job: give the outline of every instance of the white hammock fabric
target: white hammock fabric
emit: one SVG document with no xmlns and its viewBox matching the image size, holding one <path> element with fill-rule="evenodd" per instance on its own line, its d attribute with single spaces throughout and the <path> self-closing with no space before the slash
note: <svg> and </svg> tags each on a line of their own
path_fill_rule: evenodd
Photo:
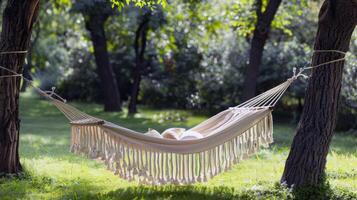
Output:
<svg viewBox="0 0 357 200">
<path fill-rule="evenodd" d="M 31 81 L 16 72 L 0 66 L 0 69 L 7 71 L 10 75 L 2 75 L 0 78 L 14 78 L 21 77 L 41 95 L 49 100 L 69 119 L 71 126 L 71 152 L 87 155 L 91 158 L 104 160 L 108 168 L 124 179 L 130 180 L 137 180 L 145 184 L 189 184 L 197 182 L 204 182 L 218 174 L 229 169 L 241 160 L 258 151 L 261 146 L 267 146 L 273 142 L 273 130 L 272 109 L 293 81 L 300 77 L 308 78 L 302 72 L 307 69 L 313 69 L 325 65 L 345 60 L 345 57 L 326 62 L 313 66 L 301 68 L 299 72 L 294 68 L 294 75 L 285 82 L 235 107 L 223 111 L 188 130 L 177 128 L 168 129 L 162 134 L 150 129 L 147 133 L 140 133 L 88 115 L 67 104 L 62 98 L 52 91 L 46 92 L 34 86 Z M 337 50 L 315 50 L 314 53 L 337 53 L 345 56 L 347 53 Z M 26 53 L 28 51 L 14 51 L 12 52 L 0 52 L 0 54 Z"/>
<path fill-rule="evenodd" d="M 136 180 L 144 184 L 160 185 L 165 184 L 190 184 L 198 182 L 204 182 L 220 173 L 229 169 L 241 160 L 257 152 L 263 146 L 267 146 L 273 142 L 273 131 L 272 108 L 297 76 L 295 76 L 283 83 L 235 107 L 230 108 L 221 112 L 192 128 L 187 130 L 180 128 L 168 129 L 163 135 L 154 130 L 150 130 L 146 133 L 140 133 L 88 115 L 69 105 L 53 92 L 45 92 L 37 88 L 38 92 L 48 99 L 69 119 L 71 126 L 71 152 L 86 155 L 90 158 L 104 160 L 107 167 L 122 178 L 130 181 Z"/>
</svg>

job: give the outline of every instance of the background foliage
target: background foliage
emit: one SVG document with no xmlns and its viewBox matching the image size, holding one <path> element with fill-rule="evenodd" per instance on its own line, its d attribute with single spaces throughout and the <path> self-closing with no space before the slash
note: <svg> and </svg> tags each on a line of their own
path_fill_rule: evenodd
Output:
<svg viewBox="0 0 357 200">
<path fill-rule="evenodd" d="M 235 1 L 231 0 L 193 1 L 189 0 L 165 1 L 147 1 L 135 0 L 131 1 L 79 0 L 74 1 L 62 0 L 45 2 L 41 12 L 40 21 L 36 26 L 32 47 L 32 72 L 34 77 L 43 88 L 49 88 L 53 85 L 58 85 L 60 93 L 67 99 L 91 102 L 101 102 L 102 96 L 97 76 L 92 47 L 89 36 L 84 27 L 84 18 L 77 11 L 84 10 L 89 11 L 98 4 L 101 9 L 95 11 L 110 12 L 110 17 L 106 24 L 107 43 L 111 62 L 117 77 L 122 99 L 127 102 L 132 82 L 131 72 L 135 64 L 134 38 L 137 27 L 144 12 L 149 9 L 153 12 L 149 26 L 147 47 L 144 58 L 150 63 L 148 68 L 143 75 L 139 96 L 139 103 L 158 108 L 185 108 L 207 113 L 214 113 L 224 108 L 241 103 L 241 94 L 244 75 L 248 60 L 249 44 L 256 19 L 253 0 Z M 319 6 L 318 2 L 297 1 L 284 1 L 272 25 L 272 32 L 265 49 L 259 77 L 258 91 L 262 92 L 283 81 L 291 75 L 293 67 L 302 67 L 308 65 L 313 53 L 312 46 L 317 25 L 316 18 Z M 356 34 L 355 34 L 345 70 L 342 92 L 339 129 L 356 129 L 357 89 L 355 82 L 357 74 L 355 53 L 357 49 Z M 300 81 L 293 85 L 277 108 L 282 120 L 289 116 L 294 123 L 298 120 L 303 100 L 306 81 Z"/>
</svg>

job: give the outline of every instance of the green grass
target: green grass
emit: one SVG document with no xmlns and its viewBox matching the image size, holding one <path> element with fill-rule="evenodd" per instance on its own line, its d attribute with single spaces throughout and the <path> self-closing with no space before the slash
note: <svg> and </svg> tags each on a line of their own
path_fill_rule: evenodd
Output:
<svg viewBox="0 0 357 200">
<path fill-rule="evenodd" d="M 206 183 L 189 186 L 169 186 L 159 187 L 141 186 L 135 182 L 127 182 L 114 175 L 103 164 L 69 152 L 69 126 L 66 119 L 52 106 L 47 102 L 33 97 L 27 93 L 21 97 L 21 137 L 20 148 L 21 160 L 26 172 L 22 178 L 0 178 L 0 199 L 234 199 L 282 199 L 287 198 L 288 192 L 274 185 L 280 179 L 293 135 L 295 126 L 280 124 L 274 126 L 275 142 L 269 149 L 264 149 L 258 154 L 236 165 L 231 171 L 223 173 Z M 102 118 L 138 131 L 146 131 L 148 127 L 154 128 L 161 131 L 171 126 L 179 126 L 188 127 L 198 123 L 206 118 L 205 116 L 197 116 L 185 111 L 169 110 L 155 110 L 141 107 L 140 113 L 134 117 L 126 117 L 126 113 L 102 113 L 102 107 L 94 104 L 81 104 L 77 103 L 76 106 L 92 115 Z M 333 191 L 344 191 L 357 198 L 357 136 L 338 133 L 334 138 L 328 158 L 327 169 L 327 177 Z M 168 113 L 178 113 L 177 122 L 163 122 Z"/>
</svg>

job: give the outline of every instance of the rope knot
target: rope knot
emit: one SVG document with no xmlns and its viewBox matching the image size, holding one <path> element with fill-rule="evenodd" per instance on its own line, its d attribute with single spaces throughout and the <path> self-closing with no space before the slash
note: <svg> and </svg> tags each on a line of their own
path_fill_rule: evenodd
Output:
<svg viewBox="0 0 357 200">
<path fill-rule="evenodd" d="M 297 72 L 297 68 L 295 66 L 293 69 L 293 76 L 287 80 L 292 81 L 294 81 L 300 77 L 304 77 L 302 78 L 307 79 L 310 77 L 308 76 L 305 74 L 303 74 L 303 73 L 306 68 L 299 68 L 299 72 Z"/>
<path fill-rule="evenodd" d="M 53 86 L 51 89 L 51 93 L 48 95 L 52 96 L 56 93 L 55 92 L 56 87 Z"/>
<path fill-rule="evenodd" d="M 55 92 L 56 88 L 57 87 L 51 87 L 51 91 L 45 91 L 44 94 L 51 98 L 56 98 L 63 102 L 63 103 L 67 103 L 66 99 L 63 98 Z"/>
</svg>

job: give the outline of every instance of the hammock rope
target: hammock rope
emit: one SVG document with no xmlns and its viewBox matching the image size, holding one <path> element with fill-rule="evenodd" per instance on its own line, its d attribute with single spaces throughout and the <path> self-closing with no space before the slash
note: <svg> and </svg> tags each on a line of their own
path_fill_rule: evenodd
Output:
<svg viewBox="0 0 357 200">
<path fill-rule="evenodd" d="M 26 50 L 20 50 L 18 51 L 6 51 L 0 52 L 0 55 L 11 54 L 25 54 L 29 52 Z"/>
<path fill-rule="evenodd" d="M 253 98 L 234 107 L 229 108 L 213 116 L 190 129 L 176 128 L 168 129 L 161 134 L 154 130 L 149 129 L 148 133 L 140 133 L 89 115 L 68 104 L 60 95 L 56 94 L 54 88 L 50 91 L 44 91 L 34 85 L 32 81 L 25 78 L 21 74 L 1 66 L 0 68 L 11 74 L 0 76 L 2 78 L 21 77 L 41 95 L 48 100 L 61 111 L 70 122 L 71 126 L 71 152 L 82 154 L 94 159 L 102 159 L 110 170 L 119 176 L 129 181 L 136 180 L 141 183 L 158 185 L 165 184 L 191 184 L 197 182 L 204 182 L 222 172 L 229 170 L 235 164 L 255 153 L 262 147 L 267 146 L 273 142 L 273 128 L 272 109 L 293 82 L 300 77 L 309 78 L 303 72 L 308 69 L 312 69 L 324 65 L 342 61 L 345 57 L 339 59 L 323 63 L 315 66 L 311 66 L 293 70 L 293 76 L 277 86 Z M 315 53 L 327 52 L 344 54 L 346 53 L 335 50 L 315 50 Z"/>
</svg>

